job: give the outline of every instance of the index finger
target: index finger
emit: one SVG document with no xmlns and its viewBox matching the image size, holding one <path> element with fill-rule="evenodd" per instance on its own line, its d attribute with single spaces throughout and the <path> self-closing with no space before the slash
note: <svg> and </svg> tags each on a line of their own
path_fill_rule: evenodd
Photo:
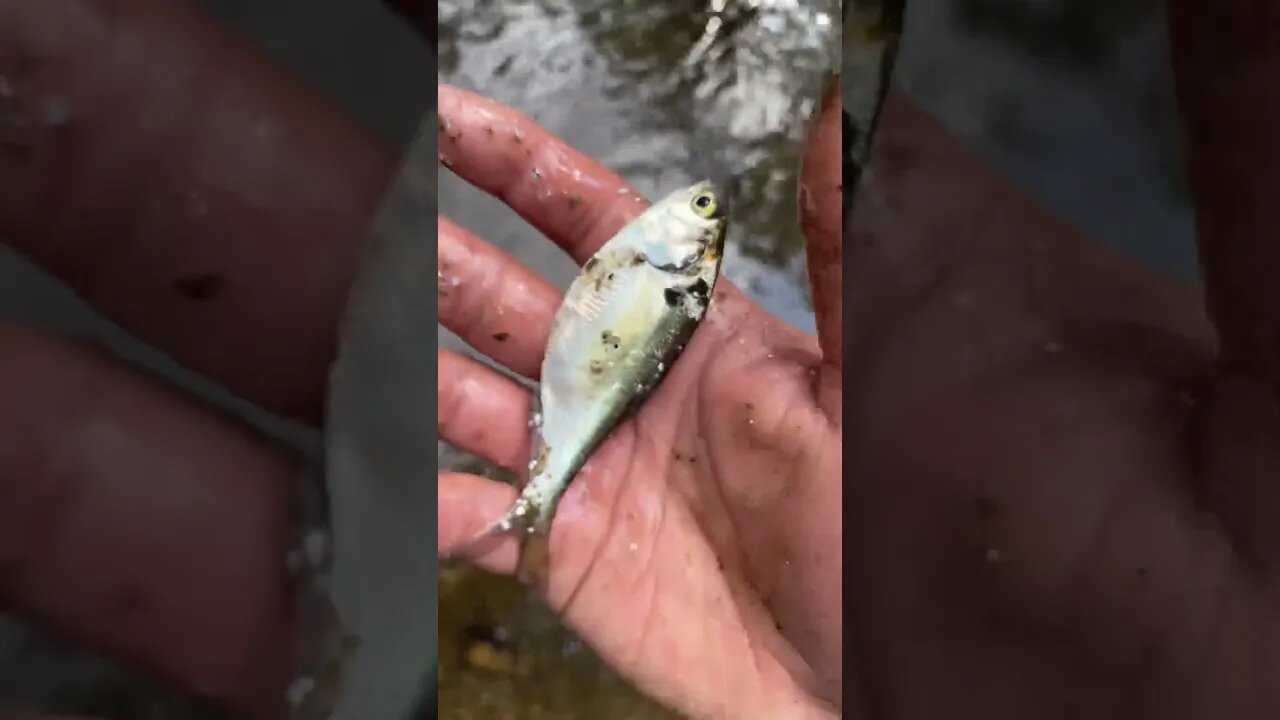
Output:
<svg viewBox="0 0 1280 720">
<path fill-rule="evenodd" d="M 842 191 L 841 142 L 841 91 L 839 76 L 833 76 L 812 127 L 809 142 L 805 152 L 798 198 L 800 221 L 807 243 L 807 266 L 810 279 L 819 340 L 825 363 L 839 367 L 842 361 L 842 236 L 841 199 Z"/>
<path fill-rule="evenodd" d="M 546 131 L 528 117 L 500 103 L 461 89 L 443 84 L 438 86 L 438 141 L 441 163 L 461 178 L 502 201 L 582 264 L 622 226 L 645 210 L 649 204 L 620 177 Z"/>
</svg>

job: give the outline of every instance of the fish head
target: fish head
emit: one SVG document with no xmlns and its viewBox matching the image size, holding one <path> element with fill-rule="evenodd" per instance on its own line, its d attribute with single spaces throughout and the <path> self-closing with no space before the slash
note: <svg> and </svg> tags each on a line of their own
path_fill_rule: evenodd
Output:
<svg viewBox="0 0 1280 720">
<path fill-rule="evenodd" d="M 672 193 L 651 207 L 646 213 L 651 221 L 647 223 L 640 250 L 649 264 L 662 271 L 680 275 L 700 275 L 717 272 L 722 255 L 728 222 L 728 197 L 721 187 L 710 181 L 702 181 Z"/>
</svg>

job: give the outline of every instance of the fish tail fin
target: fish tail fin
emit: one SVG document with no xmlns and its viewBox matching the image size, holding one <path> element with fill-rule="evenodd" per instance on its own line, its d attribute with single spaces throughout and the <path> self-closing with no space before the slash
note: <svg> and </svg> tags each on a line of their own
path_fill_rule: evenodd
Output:
<svg viewBox="0 0 1280 720">
<path fill-rule="evenodd" d="M 538 511 L 530 499 L 522 495 L 503 516 L 470 538 L 461 542 L 450 548 L 439 553 L 439 561 L 446 564 L 463 561 L 472 561 L 492 550 L 508 534 L 527 535 L 536 522 Z"/>
</svg>

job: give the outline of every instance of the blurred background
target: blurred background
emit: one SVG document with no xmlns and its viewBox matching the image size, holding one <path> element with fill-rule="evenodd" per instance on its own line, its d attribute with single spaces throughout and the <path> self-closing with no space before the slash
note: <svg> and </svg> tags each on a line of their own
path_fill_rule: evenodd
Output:
<svg viewBox="0 0 1280 720">
<path fill-rule="evenodd" d="M 472 89 L 514 106 L 620 173 L 649 197 L 710 173 L 727 173 L 735 179 L 735 223 L 724 273 L 787 322 L 812 330 L 800 238 L 794 224 L 794 183 L 804 122 L 829 68 L 838 62 L 835 0 L 446 0 L 440 4 L 439 80 Z M 908 0 L 906 38 L 895 81 L 1012 179 L 1101 241 L 1115 244 L 1162 272 L 1188 279 L 1196 277 L 1190 210 L 1179 155 L 1161 3 L 1151 0 Z M 630 689 L 513 583 L 466 570 L 442 573 L 440 608 L 440 705 L 443 718 L 669 718 Z M 434 65 L 428 48 L 375 0 L 198 0 L 200 4 L 396 144 L 406 144 L 435 99 L 425 75 Z M 24 698 L 64 712 L 90 712 L 112 718 L 195 718 L 180 700 L 15 618 L 0 618 L 0 700 Z M 0 247 L 0 320 L 41 325 L 101 344 L 247 417 L 267 431 L 310 453 L 318 448 L 315 430 L 285 423 L 229 396 L 103 321 L 58 284 Z M 442 173 L 439 206 L 456 222 L 503 247 L 562 287 L 573 277 L 574 267 L 557 249 L 495 201 Z M 477 461 L 442 447 L 441 466 L 492 472 Z M 440 344 L 461 348 L 457 339 L 441 329 Z"/>
</svg>

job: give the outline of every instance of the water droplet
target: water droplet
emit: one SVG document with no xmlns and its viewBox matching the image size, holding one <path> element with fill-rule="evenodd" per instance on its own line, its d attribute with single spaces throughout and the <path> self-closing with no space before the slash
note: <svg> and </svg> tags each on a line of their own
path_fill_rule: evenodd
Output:
<svg viewBox="0 0 1280 720">
<path fill-rule="evenodd" d="M 316 684 L 314 679 L 308 676 L 301 676 L 292 681 L 286 691 L 286 700 L 291 708 L 298 708 L 305 700 L 315 689 Z"/>
</svg>

